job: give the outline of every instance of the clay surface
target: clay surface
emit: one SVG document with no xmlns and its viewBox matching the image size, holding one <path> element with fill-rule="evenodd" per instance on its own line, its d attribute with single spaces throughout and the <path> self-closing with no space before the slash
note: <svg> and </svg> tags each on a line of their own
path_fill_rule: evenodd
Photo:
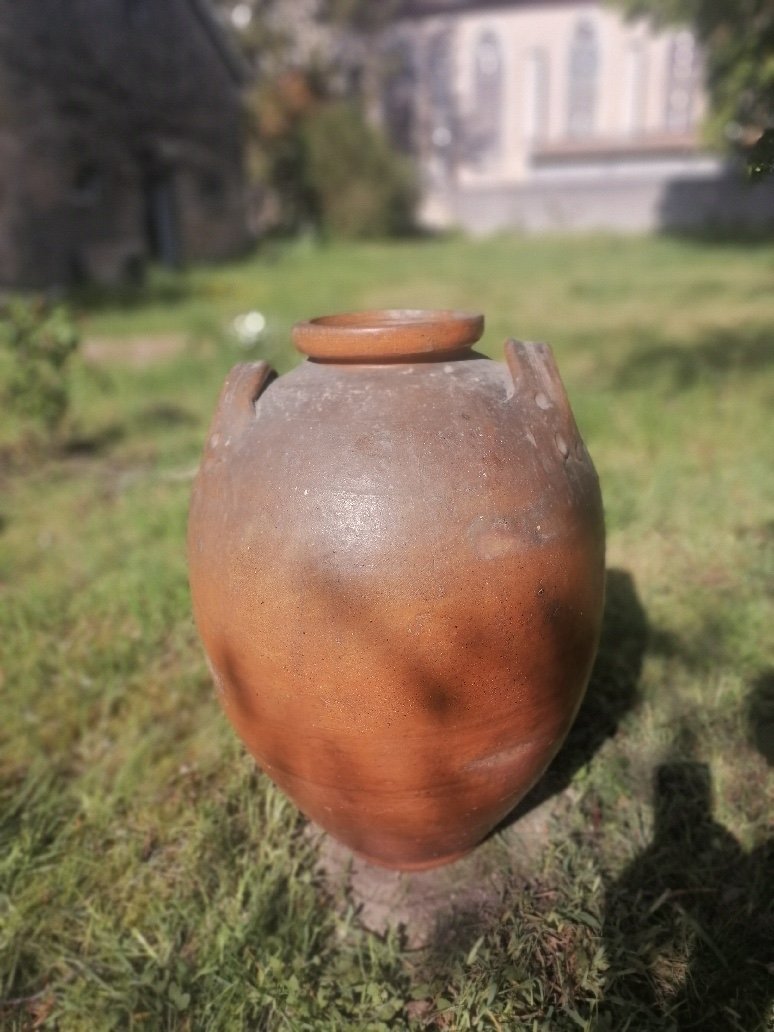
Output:
<svg viewBox="0 0 774 1032">
<path fill-rule="evenodd" d="M 598 479 L 578 432 L 548 346 L 507 341 L 505 366 L 468 350 L 481 333 L 481 317 L 452 313 L 385 312 L 335 317 L 297 327 L 299 344 L 314 357 L 279 379 L 264 362 L 235 367 L 227 380 L 212 424 L 191 505 L 188 548 L 194 612 L 223 707 L 257 762 L 305 813 L 360 856 L 389 867 L 416 871 L 453 860 L 473 848 L 518 802 L 550 763 L 570 727 L 586 686 L 600 631 L 604 573 L 604 532 Z M 427 346 L 434 331 L 440 346 Z"/>
</svg>

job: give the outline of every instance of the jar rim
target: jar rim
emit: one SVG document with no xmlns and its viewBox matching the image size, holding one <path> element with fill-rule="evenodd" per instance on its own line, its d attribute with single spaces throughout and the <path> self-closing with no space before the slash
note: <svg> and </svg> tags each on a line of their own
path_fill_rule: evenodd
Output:
<svg viewBox="0 0 774 1032">
<path fill-rule="evenodd" d="M 292 330 L 292 339 L 297 349 L 311 358 L 330 361 L 367 362 L 404 360 L 415 358 L 445 357 L 470 348 L 483 334 L 484 316 L 478 313 L 446 309 L 413 309 L 401 308 L 354 311 L 322 316 L 296 323 Z"/>
</svg>

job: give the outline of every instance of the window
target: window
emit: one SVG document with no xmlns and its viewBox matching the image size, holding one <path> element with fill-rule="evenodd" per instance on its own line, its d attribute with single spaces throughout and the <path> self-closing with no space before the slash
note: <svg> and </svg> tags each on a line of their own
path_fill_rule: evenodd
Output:
<svg viewBox="0 0 774 1032">
<path fill-rule="evenodd" d="M 455 108 L 453 91 L 451 38 L 448 30 L 442 30 L 430 39 L 426 52 L 427 90 L 429 113 L 429 133 L 432 150 L 441 157 L 444 164 L 452 162 L 452 146 L 455 141 Z"/>
<path fill-rule="evenodd" d="M 667 58 L 667 77 L 665 122 L 667 130 L 675 132 L 686 132 L 692 128 L 694 103 L 698 76 L 698 60 L 695 41 L 690 31 L 683 31 L 676 35 L 670 43 Z"/>
<path fill-rule="evenodd" d="M 104 185 L 101 170 L 95 162 L 87 160 L 78 165 L 72 179 L 70 196 L 73 203 L 85 207 L 93 207 L 101 201 Z"/>
<path fill-rule="evenodd" d="M 409 154 L 413 150 L 414 136 L 416 81 L 415 54 L 412 46 L 408 40 L 402 40 L 394 45 L 386 56 L 384 89 L 382 94 L 384 123 L 391 141 L 396 148 Z"/>
<path fill-rule="evenodd" d="M 598 47 L 595 28 L 589 21 L 582 21 L 577 25 L 570 48 L 569 63 L 568 134 L 573 137 L 586 137 L 594 134 L 596 122 L 598 63 Z"/>
<path fill-rule="evenodd" d="M 538 141 L 546 138 L 548 134 L 549 104 L 549 70 L 547 54 L 541 49 L 535 49 L 528 53 L 525 70 L 524 107 L 524 136 L 529 141 Z"/>
<path fill-rule="evenodd" d="M 486 31 L 479 36 L 475 44 L 474 57 L 473 101 L 473 145 L 471 157 L 479 163 L 486 163 L 496 158 L 500 153 L 502 141 L 503 76 L 503 63 L 501 47 L 497 37 L 492 31 Z"/>
<path fill-rule="evenodd" d="M 622 96 L 622 120 L 624 133 L 635 134 L 642 128 L 644 114 L 645 86 L 645 63 L 643 46 L 638 41 L 630 45 L 625 55 L 624 76 Z"/>
<path fill-rule="evenodd" d="M 222 175 L 218 171 L 209 170 L 200 175 L 198 185 L 200 197 L 208 209 L 213 212 L 220 212 L 224 210 L 227 197 L 226 184 Z"/>
</svg>

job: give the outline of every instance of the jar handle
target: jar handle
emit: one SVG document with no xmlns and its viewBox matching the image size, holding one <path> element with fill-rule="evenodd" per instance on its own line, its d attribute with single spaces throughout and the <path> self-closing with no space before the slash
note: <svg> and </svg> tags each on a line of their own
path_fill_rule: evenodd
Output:
<svg viewBox="0 0 774 1032">
<path fill-rule="evenodd" d="M 556 446 L 562 458 L 567 460 L 571 452 L 584 449 L 564 385 L 562 381 L 550 346 L 541 342 L 525 342 L 509 339 L 504 346 L 506 360 L 514 387 L 512 397 L 535 408 L 543 414 L 545 418 L 537 422 L 554 432 Z"/>
<path fill-rule="evenodd" d="M 277 375 L 267 361 L 238 364 L 231 369 L 224 383 L 216 408 L 209 434 L 210 441 L 214 436 L 218 438 L 242 432 L 255 418 L 256 404 L 260 396 L 268 385 Z"/>
</svg>

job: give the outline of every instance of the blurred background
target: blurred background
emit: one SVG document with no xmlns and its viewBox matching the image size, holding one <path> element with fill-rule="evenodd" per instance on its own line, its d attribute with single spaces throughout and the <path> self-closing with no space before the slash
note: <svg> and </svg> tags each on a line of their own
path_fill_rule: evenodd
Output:
<svg viewBox="0 0 774 1032">
<path fill-rule="evenodd" d="M 770 23 L 762 3 L 760 17 L 716 0 L 622 0 L 618 3 L 500 2 L 321 0 L 104 0 L 15 4 L 6 0 L 0 12 L 2 122 L 0 132 L 0 284 L 11 287 L 67 286 L 87 279 L 110 283 L 138 276 L 150 260 L 168 265 L 235 256 L 270 233 L 312 232 L 348 238 L 394 234 L 416 227 L 485 233 L 516 229 L 531 231 L 771 230 L 774 225 L 774 191 L 770 184 L 751 185 L 734 153 L 758 148 L 771 120 Z"/>
<path fill-rule="evenodd" d="M 0 1025 L 3 1029 L 522 1030 L 767 1032 L 772 1026 L 773 965 L 774 563 L 774 298 L 774 13 L 769 0 L 413 0 L 0 0 Z M 481 309 L 488 319 L 481 351 L 499 360 L 505 336 L 550 341 L 603 489 L 608 535 L 607 603 L 601 648 L 586 700 L 565 748 L 517 815 L 447 881 L 395 880 L 405 904 L 370 934 L 357 881 L 333 886 L 305 820 L 254 767 L 220 714 L 191 618 L 184 549 L 187 504 L 215 399 L 234 362 L 266 358 L 281 374 L 300 360 L 288 338 L 294 321 L 336 311 L 401 306 Z"/>
</svg>

